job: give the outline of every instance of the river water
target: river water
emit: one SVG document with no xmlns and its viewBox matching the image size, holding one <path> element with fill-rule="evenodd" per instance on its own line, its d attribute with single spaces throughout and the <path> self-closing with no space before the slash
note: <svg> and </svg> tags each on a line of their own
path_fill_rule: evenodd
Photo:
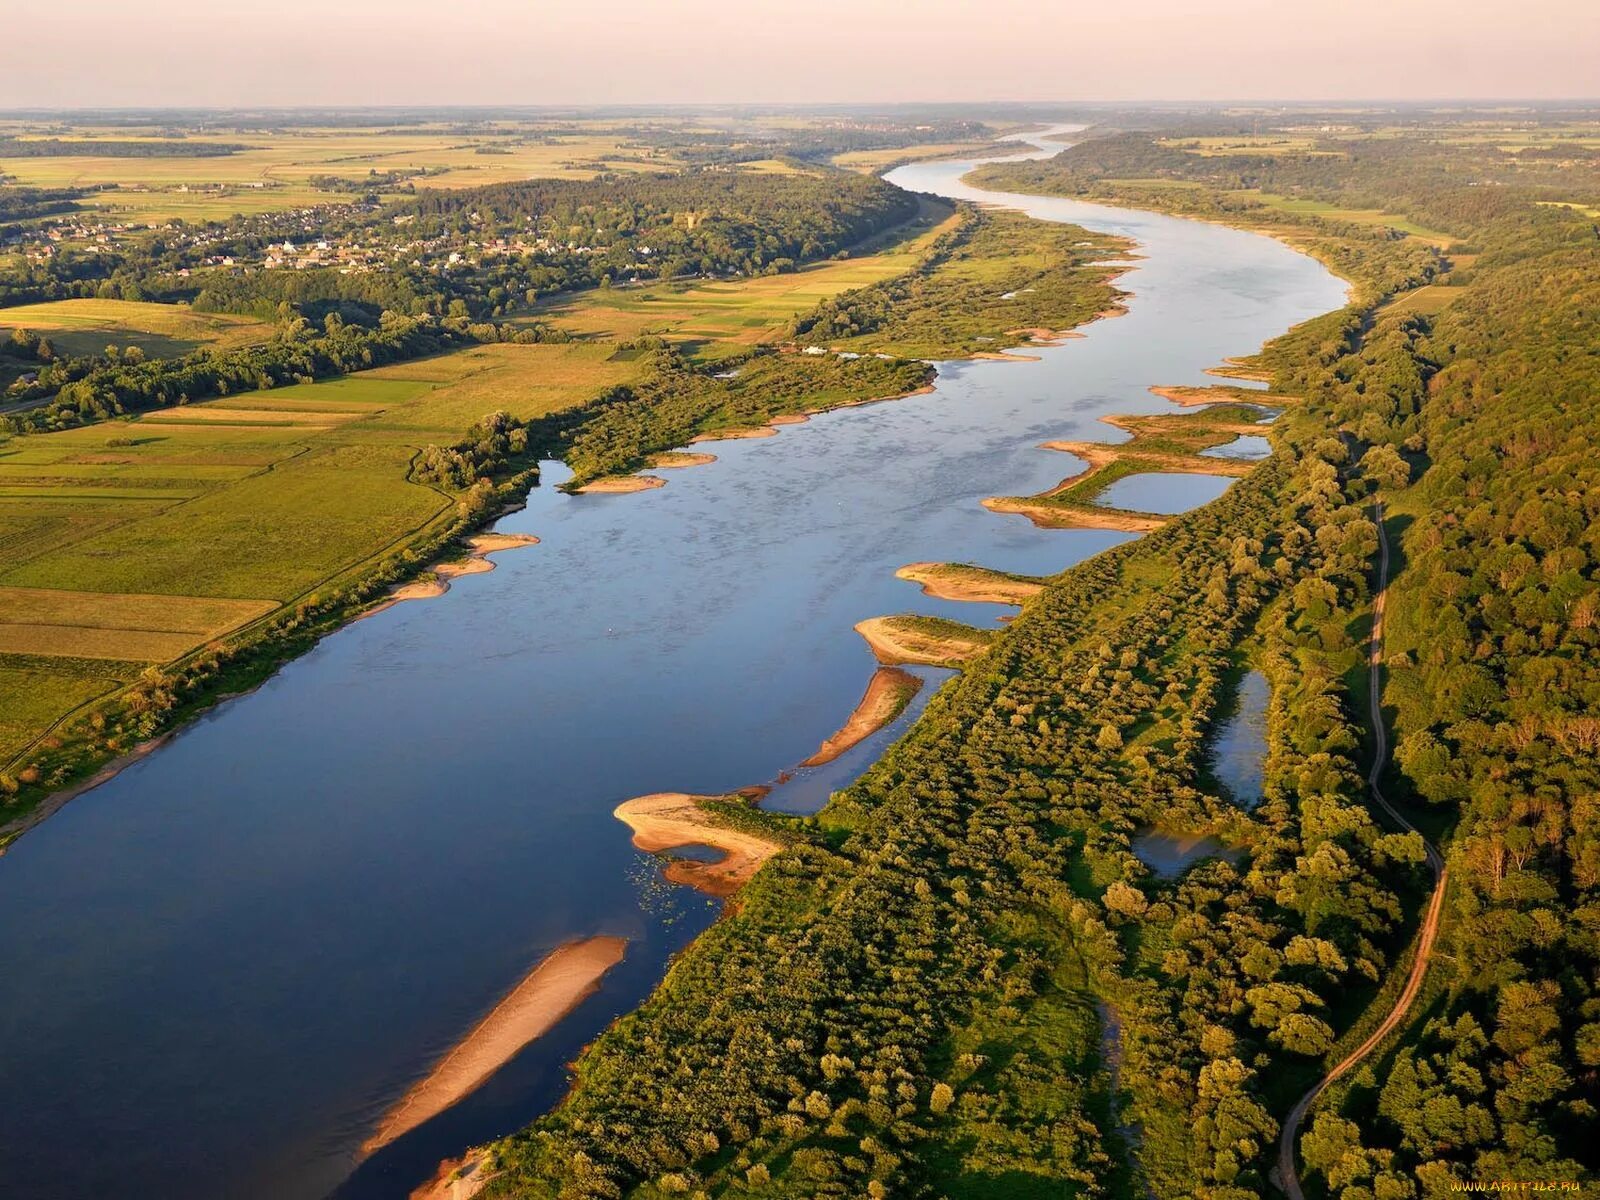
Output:
<svg viewBox="0 0 1600 1200">
<path fill-rule="evenodd" d="M 498 528 L 539 535 L 541 545 L 500 555 L 495 572 L 458 579 L 444 598 L 398 605 L 349 627 L 20 839 L 0 860 L 0 1185 L 7 1197 L 194 1200 L 401 1195 L 442 1156 L 520 1125 L 558 1098 L 577 1048 L 652 989 L 669 957 L 716 916 L 703 896 L 665 885 L 610 812 L 623 798 L 660 789 L 713 793 L 767 780 L 812 752 L 850 713 L 874 667 L 853 623 L 906 609 L 986 623 L 1008 610 L 932 600 L 893 572 L 913 560 L 959 560 L 1025 573 L 1053 573 L 1128 536 L 1106 531 L 1051 532 L 980 508 L 985 495 L 1035 493 L 1079 468 L 1072 456 L 1036 449 L 1044 439 L 1118 439 L 1105 413 L 1170 411 L 1147 385 L 1211 383 L 1203 370 L 1343 301 L 1343 286 L 1315 262 L 1265 238 L 1204 224 L 1057 199 L 1003 197 L 1033 215 L 1133 237 L 1146 257 L 1121 282 L 1136 292 L 1128 313 L 1025 363 L 944 364 L 932 394 L 825 415 L 768 439 L 716 444 L 718 463 L 670 473 L 667 488 L 631 495 L 565 497 L 546 485 Z M 463 1104 L 356 1168 L 356 1149 L 382 1111 L 546 952 L 575 936 L 625 935 L 629 955 L 594 997 Z M 971 162 L 905 166 L 890 177 L 905 187 L 982 200 L 1003 199 L 959 182 Z M 803 776 L 787 805 L 814 804 L 864 766 L 883 738 L 817 777 Z"/>
</svg>

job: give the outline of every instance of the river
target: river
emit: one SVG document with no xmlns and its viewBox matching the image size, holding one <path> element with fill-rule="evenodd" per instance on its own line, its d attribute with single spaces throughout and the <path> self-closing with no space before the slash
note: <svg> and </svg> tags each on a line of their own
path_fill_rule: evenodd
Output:
<svg viewBox="0 0 1600 1200">
<path fill-rule="evenodd" d="M 499 529 L 538 535 L 541 545 L 500 555 L 495 572 L 458 579 L 443 598 L 400 604 L 350 626 L 21 838 L 0 860 L 0 1189 L 9 1197 L 194 1200 L 402 1195 L 444 1155 L 521 1125 L 558 1098 L 577 1049 L 651 990 L 670 956 L 716 917 L 706 898 L 665 884 L 610 812 L 622 799 L 650 791 L 718 792 L 764 781 L 811 753 L 854 707 L 874 667 L 853 623 L 906 609 L 987 623 L 1008 610 L 932 600 L 893 572 L 910 561 L 964 561 L 1025 573 L 1053 573 L 1129 536 L 1106 531 L 1045 531 L 979 506 L 985 495 L 1038 492 L 1077 469 L 1071 456 L 1036 448 L 1045 439 L 1117 440 L 1104 414 L 1171 410 L 1147 385 L 1213 383 L 1202 371 L 1344 301 L 1344 286 L 1315 262 L 1267 238 L 1196 222 L 1051 198 L 997 196 L 959 182 L 970 161 L 903 166 L 890 179 L 907 188 L 1012 204 L 1043 220 L 1070 220 L 1139 242 L 1129 312 L 1024 363 L 944 363 L 931 394 L 819 416 L 769 439 L 718 443 L 716 464 L 671 473 L 667 488 L 631 495 L 568 497 L 553 490 L 561 465 Z M 357 1148 L 383 1110 L 546 952 L 571 938 L 597 934 L 629 937 L 628 955 L 595 995 L 470 1099 L 355 1169 Z M 890 735 L 793 784 L 786 806 L 815 803 L 860 770 Z"/>
</svg>

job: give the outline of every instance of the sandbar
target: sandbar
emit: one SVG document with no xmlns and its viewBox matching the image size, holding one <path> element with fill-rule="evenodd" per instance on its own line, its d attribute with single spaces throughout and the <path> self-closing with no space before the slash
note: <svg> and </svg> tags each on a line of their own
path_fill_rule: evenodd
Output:
<svg viewBox="0 0 1600 1200">
<path fill-rule="evenodd" d="M 652 469 L 680 469 L 709 464 L 718 460 L 716 455 L 705 453 L 673 452 L 661 452 L 651 457 L 649 464 Z"/>
<path fill-rule="evenodd" d="M 895 576 L 920 584 L 924 594 L 942 599 L 1020 605 L 1044 589 L 1042 583 L 1005 573 L 965 564 L 917 562 L 898 569 Z"/>
<path fill-rule="evenodd" d="M 1161 528 L 1166 522 L 1165 518 L 1134 513 L 1096 505 L 1047 505 L 1015 497 L 990 497 L 981 502 L 990 511 L 1027 516 L 1037 527 L 1057 529 L 1092 528 L 1144 533 Z"/>
<path fill-rule="evenodd" d="M 1242 404 L 1260 408 L 1270 408 L 1281 407 L 1290 401 L 1284 396 L 1217 385 L 1206 387 L 1175 385 L 1153 385 L 1148 390 L 1153 394 L 1183 406 L 1194 406 L 1224 404 Z"/>
<path fill-rule="evenodd" d="M 656 793 L 630 799 L 614 809 L 614 815 L 633 830 L 633 846 L 648 853 L 657 853 L 691 845 L 706 845 L 724 851 L 725 858 L 711 863 L 679 859 L 668 864 L 663 874 L 669 879 L 717 896 L 731 895 L 746 883 L 766 860 L 782 849 L 777 843 L 719 823 L 700 803 L 717 797 L 696 796 L 684 793 Z"/>
<path fill-rule="evenodd" d="M 972 629 L 970 638 L 952 632 L 963 627 L 955 622 L 947 622 L 954 629 L 950 633 L 938 634 L 912 624 L 902 617 L 874 617 L 859 623 L 853 627 L 867 642 L 880 663 L 885 666 L 909 665 L 958 666 L 986 649 L 990 639 L 980 630 Z"/>
<path fill-rule="evenodd" d="M 779 431 L 769 426 L 734 428 L 697 434 L 688 440 L 690 444 L 695 444 L 727 440 L 737 440 L 772 437 Z"/>
<path fill-rule="evenodd" d="M 840 730 L 824 741 L 818 751 L 799 765 L 803 767 L 819 766 L 833 761 L 898 717 L 922 686 L 922 679 L 895 667 L 880 666 L 874 674 L 863 697 Z"/>
<path fill-rule="evenodd" d="M 519 983 L 389 1111 L 361 1148 L 367 1155 L 406 1134 L 471 1093 L 528 1044 L 544 1034 L 598 988 L 601 978 L 622 959 L 627 942 L 621 937 L 601 936 L 565 944 L 548 955 Z"/>
<path fill-rule="evenodd" d="M 601 477 L 577 488 L 576 492 L 583 494 L 627 494 L 664 487 L 666 481 L 656 476 L 640 474 Z"/>
</svg>

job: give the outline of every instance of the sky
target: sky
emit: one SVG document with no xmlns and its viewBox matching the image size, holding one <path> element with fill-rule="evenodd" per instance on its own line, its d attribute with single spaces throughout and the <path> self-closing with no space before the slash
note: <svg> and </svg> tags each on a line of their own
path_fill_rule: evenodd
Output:
<svg viewBox="0 0 1600 1200">
<path fill-rule="evenodd" d="M 1473 99 L 1584 99 L 1600 97 L 1600 0 L 1072 0 L 1003 5 L 986 0 L 276 0 L 76 0 L 59 30 L 36 0 L 4 0 L 34 10 L 0 74 L 0 108 L 77 107 L 512 104 L 544 105 L 947 101 Z"/>
</svg>

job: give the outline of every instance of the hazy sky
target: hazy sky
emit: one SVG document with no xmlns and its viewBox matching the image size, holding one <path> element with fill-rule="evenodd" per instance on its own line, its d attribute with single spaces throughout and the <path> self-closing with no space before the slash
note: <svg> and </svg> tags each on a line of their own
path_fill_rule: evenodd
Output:
<svg viewBox="0 0 1600 1200">
<path fill-rule="evenodd" d="M 58 28 L 40 0 L 6 0 L 14 34 L 0 74 L 0 107 L 353 104 L 544 104 L 840 101 L 1441 98 L 1592 98 L 1600 95 L 1600 0 L 1052 0 L 1026 5 L 969 0 L 360 0 L 74 0 Z"/>
</svg>

